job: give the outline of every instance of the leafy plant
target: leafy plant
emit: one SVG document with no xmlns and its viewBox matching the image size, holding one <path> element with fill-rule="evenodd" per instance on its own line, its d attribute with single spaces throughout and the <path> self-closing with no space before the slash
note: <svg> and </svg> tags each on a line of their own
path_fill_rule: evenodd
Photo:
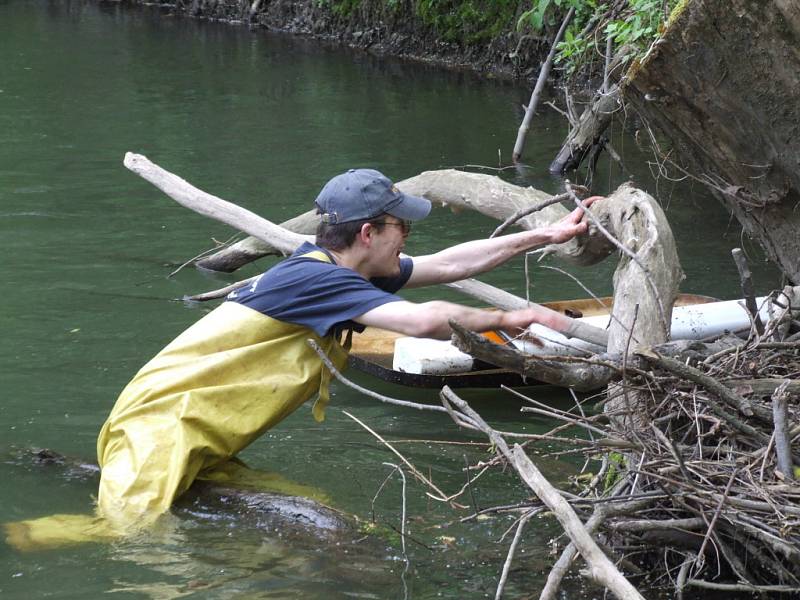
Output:
<svg viewBox="0 0 800 600">
<path fill-rule="evenodd" d="M 665 20 L 663 0 L 630 0 L 612 18 L 610 2 L 602 0 L 532 0 L 531 8 L 523 13 L 517 24 L 518 28 L 529 27 L 535 31 L 543 31 L 555 28 L 569 9 L 574 8 L 575 14 L 558 48 L 556 59 L 568 73 L 572 73 L 590 57 L 605 54 L 605 41 L 610 37 L 615 47 L 630 46 L 642 54 L 661 32 Z M 667 7 L 671 9 L 680 4 L 680 0 L 668 0 Z"/>
</svg>

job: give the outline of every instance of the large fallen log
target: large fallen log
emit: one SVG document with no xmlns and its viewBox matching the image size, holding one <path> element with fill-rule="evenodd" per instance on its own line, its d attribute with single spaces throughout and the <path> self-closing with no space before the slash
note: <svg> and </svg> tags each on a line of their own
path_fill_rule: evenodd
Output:
<svg viewBox="0 0 800 600">
<path fill-rule="evenodd" d="M 465 210 L 474 210 L 492 218 L 504 221 L 519 211 L 548 200 L 551 196 L 534 188 L 517 186 L 503 181 L 496 177 L 483 174 L 468 173 L 451 169 L 425 172 L 397 183 L 398 188 L 406 193 L 425 197 L 435 205 L 449 208 L 454 212 Z M 197 265 L 205 269 L 231 272 L 252 261 L 267 255 L 281 254 L 280 250 L 268 240 L 251 237 L 200 260 Z M 611 250 L 602 236 L 583 236 L 564 244 L 550 247 L 545 251 L 568 263 L 582 265 L 593 264 L 604 259 Z M 553 205 L 519 220 L 516 225 L 524 229 L 531 229 L 552 223 L 564 217 L 569 211 L 561 205 Z M 313 209 L 281 225 L 298 233 L 313 233 L 318 219 Z"/>
<path fill-rule="evenodd" d="M 273 246 L 252 235 L 246 238 L 219 250 L 208 256 L 197 260 L 195 264 L 199 268 L 214 271 L 230 273 L 249 263 L 265 256 L 282 254 Z M 315 233 L 319 220 L 316 210 L 312 210 L 280 223 L 280 227 L 301 235 L 311 235 Z"/>
<path fill-rule="evenodd" d="M 149 161 L 146 157 L 128 152 L 124 160 L 125 166 L 154 185 L 183 206 L 248 233 L 272 246 L 283 254 L 289 254 L 305 241 L 314 241 L 309 237 L 293 233 L 248 210 L 198 189 L 176 175 L 169 172 Z M 551 320 L 559 322 L 559 331 L 569 337 L 574 337 L 604 346 L 607 341 L 607 333 L 603 330 L 559 314 L 545 307 L 522 301 L 528 306 L 533 306 L 550 315 Z M 473 295 L 484 301 L 497 296 L 505 304 L 504 309 L 520 308 L 524 305 L 513 300 L 514 296 L 499 290 L 492 292 L 489 285 L 471 280 L 449 284 L 463 293 Z M 574 239 L 567 243 L 573 245 L 572 251 L 575 256 L 587 256 L 582 250 L 573 247 L 579 244 Z M 604 248 L 603 244 L 586 243 L 583 248 Z M 561 245 L 552 245 L 553 253 L 559 253 Z M 203 298 L 217 297 L 216 292 Z M 462 197 L 462 201 L 469 203 L 470 199 Z M 245 282 L 239 282 L 233 286 L 242 286 Z M 434 181 L 441 183 L 441 178 Z"/>
</svg>

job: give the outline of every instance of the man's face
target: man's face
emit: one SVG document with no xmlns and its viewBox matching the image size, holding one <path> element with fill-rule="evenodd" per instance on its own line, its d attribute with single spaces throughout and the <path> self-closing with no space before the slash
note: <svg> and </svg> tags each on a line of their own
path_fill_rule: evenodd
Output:
<svg viewBox="0 0 800 600">
<path fill-rule="evenodd" d="M 374 276 L 396 276 L 400 274 L 400 254 L 404 248 L 406 240 L 410 232 L 410 222 L 405 222 L 393 216 L 386 215 L 375 223 L 383 223 L 382 231 L 375 230 L 372 247 L 373 263 L 375 270 Z"/>
</svg>

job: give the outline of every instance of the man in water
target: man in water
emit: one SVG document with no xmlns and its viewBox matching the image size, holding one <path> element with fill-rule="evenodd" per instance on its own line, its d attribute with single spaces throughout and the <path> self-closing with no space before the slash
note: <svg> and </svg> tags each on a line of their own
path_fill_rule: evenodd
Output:
<svg viewBox="0 0 800 600">
<path fill-rule="evenodd" d="M 450 318 L 475 331 L 502 329 L 513 334 L 535 322 L 543 322 L 542 313 L 533 308 L 509 312 L 481 310 L 441 301 L 411 303 L 394 294 L 402 288 L 452 282 L 490 270 L 525 251 L 551 243 L 564 243 L 587 229 L 581 209 L 550 226 L 491 239 L 473 241 L 414 259 L 400 255 L 414 223 L 429 215 L 430 201 L 402 193 L 385 176 L 372 169 L 354 169 L 335 177 L 326 184 L 315 201 L 321 220 L 314 244 L 305 243 L 292 256 L 264 273 L 184 332 L 141 369 L 122 392 L 100 434 L 97 447 L 102 472 L 98 500 L 100 515 L 122 528 L 144 525 L 166 511 L 195 479 L 224 478 L 241 468 L 233 459 L 244 448 L 316 394 L 312 415 L 321 422 L 328 397 L 329 372 L 306 339 L 314 339 L 340 369 L 344 366 L 349 346 L 347 332 L 374 326 L 413 336 L 446 339 L 451 336 Z"/>
</svg>

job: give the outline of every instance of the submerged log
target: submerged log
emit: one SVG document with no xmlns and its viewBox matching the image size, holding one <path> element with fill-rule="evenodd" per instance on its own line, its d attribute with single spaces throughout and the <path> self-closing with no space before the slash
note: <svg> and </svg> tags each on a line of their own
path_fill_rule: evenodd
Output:
<svg viewBox="0 0 800 600">
<path fill-rule="evenodd" d="M 687 0 L 679 14 L 674 14 L 664 35 L 640 62 L 633 65 L 622 82 L 625 101 L 647 124 L 656 128 L 671 142 L 670 159 L 679 163 L 679 170 L 704 184 L 738 219 L 747 233 L 758 240 L 768 255 L 793 283 L 800 283 L 800 211 L 796 210 L 800 197 L 800 170 L 796 161 L 800 153 L 800 114 L 796 108 L 800 99 L 800 6 L 792 0 Z M 657 148 L 662 157 L 667 152 Z"/>
<path fill-rule="evenodd" d="M 175 507 L 179 511 L 183 508 L 199 504 L 242 519 L 256 518 L 261 522 L 267 521 L 271 528 L 291 534 L 299 526 L 319 532 L 330 531 L 353 531 L 356 527 L 355 518 L 345 514 L 309 497 L 280 493 L 270 490 L 227 485 L 222 482 L 197 480 L 186 494 L 179 499 Z M 13 449 L 7 460 L 10 464 L 28 468 L 32 466 L 51 470 L 63 479 L 76 482 L 97 480 L 101 469 L 94 463 L 65 456 L 48 449 Z M 299 488 L 306 487 L 295 484 Z"/>
</svg>

